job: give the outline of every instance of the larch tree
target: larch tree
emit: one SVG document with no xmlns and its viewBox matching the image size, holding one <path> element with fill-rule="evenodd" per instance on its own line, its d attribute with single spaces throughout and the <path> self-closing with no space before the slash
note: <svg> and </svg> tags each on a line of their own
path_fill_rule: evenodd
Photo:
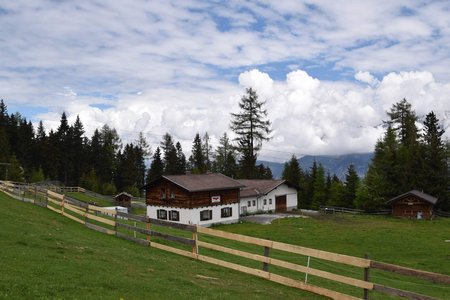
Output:
<svg viewBox="0 0 450 300">
<path fill-rule="evenodd" d="M 259 100 L 256 91 L 251 88 L 248 88 L 245 95 L 241 99 L 239 106 L 241 111 L 238 113 L 231 113 L 232 118 L 230 126 L 231 130 L 236 134 L 237 147 L 236 148 L 240 155 L 239 162 L 239 172 L 238 176 L 241 178 L 249 178 L 249 179 L 258 177 L 257 174 L 256 162 L 258 152 L 261 148 L 262 142 L 270 139 L 271 128 L 270 130 L 271 122 L 267 118 L 267 110 L 263 108 L 265 102 Z"/>
</svg>

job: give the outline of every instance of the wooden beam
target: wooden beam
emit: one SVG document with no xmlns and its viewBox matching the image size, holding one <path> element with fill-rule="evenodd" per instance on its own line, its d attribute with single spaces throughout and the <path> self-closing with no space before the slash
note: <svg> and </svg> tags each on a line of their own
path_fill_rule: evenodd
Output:
<svg viewBox="0 0 450 300">
<path fill-rule="evenodd" d="M 439 299 L 428 296 L 415 293 L 398 289 L 393 288 L 377 284 L 374 285 L 374 290 L 377 291 L 385 293 L 390 295 L 402 297 L 405 297 L 409 299 L 420 300 L 437 300 Z"/>
<path fill-rule="evenodd" d="M 216 230 L 204 227 L 197 225 L 197 232 L 200 233 L 214 236 L 246 243 L 262 246 L 267 247 L 272 247 L 273 242 L 268 240 L 257 238 L 247 236 L 243 235 L 226 232 L 224 231 Z"/>
<path fill-rule="evenodd" d="M 47 194 L 48 196 L 53 198 L 55 199 L 62 200 L 64 199 L 64 195 L 53 192 L 54 191 L 47 190 Z"/>
<path fill-rule="evenodd" d="M 65 208 L 66 209 L 76 213 L 82 216 L 84 216 L 85 212 L 81 210 L 76 206 L 72 205 L 68 203 L 66 203 Z"/>
<path fill-rule="evenodd" d="M 62 215 L 79 223 L 84 224 L 86 223 L 84 221 L 80 219 L 65 212 L 62 212 Z"/>
<path fill-rule="evenodd" d="M 120 232 L 116 232 L 116 236 L 133 242 L 146 246 L 149 246 L 150 244 L 150 242 L 146 240 L 138 238 L 133 237 L 126 234 Z"/>
<path fill-rule="evenodd" d="M 61 206 L 62 204 L 62 202 L 61 201 L 57 201 L 53 199 L 49 198 L 48 197 L 47 201 L 53 203 L 53 204 Z"/>
<path fill-rule="evenodd" d="M 55 212 L 59 213 L 63 212 L 62 211 L 53 207 L 49 205 L 47 205 L 47 208 Z"/>
<path fill-rule="evenodd" d="M 117 233 L 113 230 L 107 229 L 97 225 L 90 223 L 87 222 L 85 223 L 86 227 L 87 227 L 94 230 L 111 235 L 115 235 Z"/>
<path fill-rule="evenodd" d="M 431 272 L 418 270 L 400 266 L 379 262 L 375 261 L 371 261 L 370 267 L 376 269 L 392 272 L 404 275 L 413 276 L 419 278 L 428 280 L 439 283 L 450 284 L 450 276 Z"/>
<path fill-rule="evenodd" d="M 115 222 L 112 220 L 107 219 L 102 217 L 100 217 L 87 213 L 86 216 L 89 219 L 95 220 L 97 221 L 108 225 L 115 226 Z"/>
<path fill-rule="evenodd" d="M 144 228 L 141 228 L 125 224 L 119 223 L 118 222 L 118 227 L 124 228 L 131 231 L 135 231 L 144 234 L 152 236 L 159 237 L 166 240 L 173 241 L 178 243 L 192 246 L 195 245 L 195 241 L 191 239 L 182 237 L 175 236 L 164 233 L 162 233 Z"/>
<path fill-rule="evenodd" d="M 279 242 L 273 242 L 273 249 L 275 249 L 284 251 L 303 255 L 336 262 L 354 266 L 364 268 L 370 267 L 370 260 L 351 256 L 340 254 L 319 250 L 293 245 L 283 243 Z"/>
<path fill-rule="evenodd" d="M 194 225 L 182 224 L 168 221 L 155 219 L 148 219 L 148 222 L 154 225 L 157 225 L 169 227 L 183 230 L 195 232 L 196 230 L 196 226 Z"/>
<path fill-rule="evenodd" d="M 198 241 L 198 246 L 206 248 L 227 253 L 246 258 L 255 260 L 274 265 L 299 272 L 306 273 L 334 281 L 343 283 L 357 287 L 372 290 L 373 288 L 373 283 L 328 272 L 312 268 L 307 268 L 307 267 L 284 261 L 256 254 L 246 252 L 221 246 L 201 241 Z"/>
<path fill-rule="evenodd" d="M 151 242 L 150 246 L 157 249 L 164 250 L 170 252 L 187 257 L 196 259 L 198 255 L 196 254 L 194 254 L 189 251 L 184 250 L 161 244 L 155 242 Z"/>
</svg>

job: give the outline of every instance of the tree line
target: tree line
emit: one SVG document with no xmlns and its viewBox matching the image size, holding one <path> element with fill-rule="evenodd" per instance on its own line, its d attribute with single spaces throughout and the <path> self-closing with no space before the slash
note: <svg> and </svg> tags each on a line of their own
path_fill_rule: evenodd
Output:
<svg viewBox="0 0 450 300">
<path fill-rule="evenodd" d="M 175 140 L 171 134 L 166 133 L 153 153 L 141 131 L 135 141 L 124 144 L 116 130 L 107 125 L 95 130 L 90 138 L 86 136 L 83 124 L 78 116 L 73 124 L 69 124 L 66 114 L 62 113 L 58 129 L 47 132 L 41 120 L 36 128 L 19 113 L 8 114 L 7 107 L 3 100 L 0 100 L 0 179 L 31 182 L 56 181 L 68 186 L 72 185 L 79 186 L 104 194 L 112 195 L 120 191 L 126 191 L 134 195 L 139 195 L 139 188 L 163 175 L 192 173 L 197 174 L 212 172 L 219 172 L 234 178 L 272 178 L 272 172 L 267 166 L 256 164 L 257 156 L 263 141 L 268 140 L 270 131 L 270 121 L 266 120 L 267 111 L 263 109 L 264 102 L 260 101 L 254 89 L 247 89 L 239 104 L 241 111 L 231 115 L 230 127 L 237 137 L 232 141 L 226 133 L 221 136 L 217 148 L 213 149 L 208 132 L 195 134 L 192 144 L 191 155 L 187 158 L 184 153 L 180 142 Z M 151 161 L 149 167 L 146 166 L 146 161 Z"/>
<path fill-rule="evenodd" d="M 404 99 L 391 106 L 391 110 L 387 113 L 389 120 L 384 122 L 386 129 L 383 136 L 377 141 L 374 151 L 374 156 L 369 166 L 367 174 L 364 178 L 359 178 L 353 165 L 349 165 L 344 182 L 334 175 L 326 174 L 324 168 L 316 163 L 308 170 L 302 170 L 295 155 L 285 164 L 282 177 L 299 187 L 299 207 L 316 209 L 324 205 L 363 209 L 367 211 L 386 208 L 385 204 L 388 200 L 414 189 L 425 192 L 439 199 L 435 207 L 444 210 L 450 210 L 449 179 L 450 143 L 443 139 L 444 130 L 434 112 L 429 112 L 421 123 L 410 102 Z"/>
</svg>

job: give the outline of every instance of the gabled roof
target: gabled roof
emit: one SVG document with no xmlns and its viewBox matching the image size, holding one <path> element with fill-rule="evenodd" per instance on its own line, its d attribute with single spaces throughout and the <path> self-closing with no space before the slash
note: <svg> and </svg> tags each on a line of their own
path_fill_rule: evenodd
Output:
<svg viewBox="0 0 450 300">
<path fill-rule="evenodd" d="M 123 195 L 127 196 L 131 198 L 132 198 L 134 197 L 130 194 L 125 192 L 122 192 L 118 194 L 114 197 L 116 198 L 121 195 Z"/>
<path fill-rule="evenodd" d="M 209 191 L 219 190 L 236 189 L 243 187 L 243 185 L 237 181 L 231 178 L 219 173 L 209 173 L 207 174 L 197 174 L 175 175 L 164 175 L 159 179 L 155 180 L 165 179 L 173 183 L 190 192 Z M 151 185 L 152 183 L 148 184 Z"/>
<path fill-rule="evenodd" d="M 417 190 L 412 190 L 410 191 L 393 198 L 386 202 L 386 204 L 390 204 L 395 202 L 407 196 L 411 196 L 412 195 L 417 197 L 429 203 L 434 205 L 437 201 L 438 200 L 437 198 Z"/>
<path fill-rule="evenodd" d="M 279 186 L 283 184 L 287 184 L 290 186 L 286 180 L 281 180 L 261 179 L 239 179 L 238 181 L 246 187 L 241 188 L 240 197 L 243 198 L 257 196 L 266 195 Z"/>
</svg>

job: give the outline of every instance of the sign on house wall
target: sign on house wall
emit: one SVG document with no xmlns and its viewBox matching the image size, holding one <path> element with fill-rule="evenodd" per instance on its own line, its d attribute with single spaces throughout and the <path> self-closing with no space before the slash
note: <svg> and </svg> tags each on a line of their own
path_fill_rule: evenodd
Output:
<svg viewBox="0 0 450 300">
<path fill-rule="evenodd" d="M 221 202 L 221 198 L 220 195 L 215 195 L 217 196 L 211 196 L 211 203 L 219 203 Z"/>
</svg>

